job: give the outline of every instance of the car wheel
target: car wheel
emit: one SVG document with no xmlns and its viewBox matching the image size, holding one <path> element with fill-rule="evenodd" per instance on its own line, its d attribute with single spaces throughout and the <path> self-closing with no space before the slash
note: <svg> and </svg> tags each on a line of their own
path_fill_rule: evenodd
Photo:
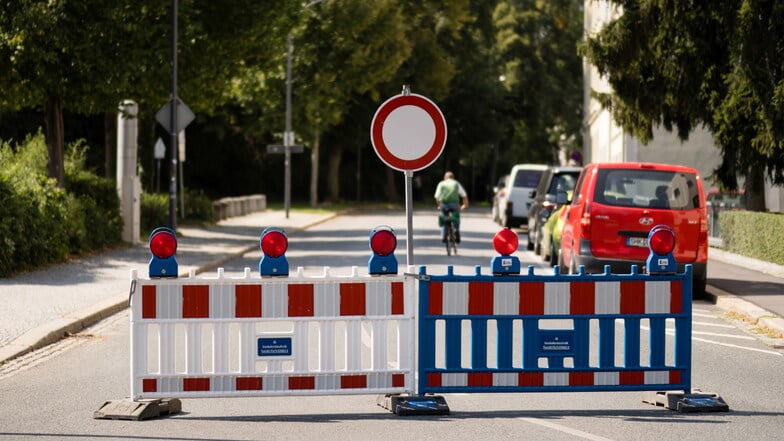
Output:
<svg viewBox="0 0 784 441">
<path fill-rule="evenodd" d="M 706 289 L 707 281 L 705 276 L 700 278 L 693 278 L 692 295 L 693 300 L 702 300 L 706 299 Z"/>
<path fill-rule="evenodd" d="M 576 262 L 574 258 L 574 255 L 571 255 L 569 266 L 569 274 L 578 274 Z"/>
<path fill-rule="evenodd" d="M 554 266 L 558 264 L 560 260 L 558 251 L 555 246 L 556 245 L 552 242 L 551 241 L 549 260 L 550 266 Z"/>
<path fill-rule="evenodd" d="M 538 240 L 539 234 L 537 234 L 538 230 L 534 227 L 533 231 L 534 235 L 529 228 L 528 239 L 532 249 L 535 255 L 541 255 L 541 244 Z"/>
<path fill-rule="evenodd" d="M 498 208 L 497 204 L 493 204 L 492 211 L 492 218 L 494 222 L 499 223 L 500 223 L 499 209 Z"/>
</svg>

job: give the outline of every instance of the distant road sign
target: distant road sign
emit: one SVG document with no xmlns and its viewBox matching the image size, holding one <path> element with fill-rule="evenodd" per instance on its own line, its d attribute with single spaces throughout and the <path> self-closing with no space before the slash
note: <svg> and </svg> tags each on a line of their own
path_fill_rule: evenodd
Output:
<svg viewBox="0 0 784 441">
<path fill-rule="evenodd" d="M 267 153 L 278 154 L 285 153 L 285 145 L 267 145 Z M 289 148 L 290 153 L 303 153 L 304 149 L 303 145 L 290 145 Z"/>
<path fill-rule="evenodd" d="M 185 129 L 193 120 L 196 116 L 194 114 L 185 103 L 179 100 L 177 107 L 177 125 L 176 130 L 172 130 L 171 123 L 171 108 L 172 102 L 170 99 L 156 114 L 156 121 L 167 130 L 169 134 L 178 133 Z"/>
<path fill-rule="evenodd" d="M 371 141 L 376 152 L 380 159 L 392 168 L 403 171 L 416 171 L 428 167 L 440 156 L 446 143 L 447 127 L 444 116 L 435 103 L 423 96 L 415 94 L 393 96 L 378 108 L 371 124 Z"/>
</svg>

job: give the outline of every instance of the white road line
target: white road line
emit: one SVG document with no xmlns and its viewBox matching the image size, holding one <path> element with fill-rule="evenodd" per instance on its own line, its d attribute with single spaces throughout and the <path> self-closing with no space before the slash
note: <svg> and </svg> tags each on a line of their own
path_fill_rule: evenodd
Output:
<svg viewBox="0 0 784 441">
<path fill-rule="evenodd" d="M 710 340 L 692 337 L 693 341 L 699 341 L 705 343 L 713 344 L 733 348 L 746 350 L 750 351 L 763 353 L 777 356 L 784 357 L 784 353 L 754 348 L 725 343 L 718 342 Z"/>
<path fill-rule="evenodd" d="M 518 419 L 532 424 L 536 424 L 545 427 L 580 438 L 593 441 L 614 441 L 612 439 L 592 434 L 579 430 L 571 428 L 546 420 L 533 418 L 522 417 Z"/>
</svg>

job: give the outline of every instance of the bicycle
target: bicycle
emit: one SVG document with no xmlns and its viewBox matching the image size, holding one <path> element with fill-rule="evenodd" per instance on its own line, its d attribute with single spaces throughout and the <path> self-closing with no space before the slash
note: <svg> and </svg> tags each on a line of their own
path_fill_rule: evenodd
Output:
<svg viewBox="0 0 784 441">
<path fill-rule="evenodd" d="M 446 248 L 447 256 L 451 256 L 452 254 L 457 255 L 458 234 L 456 224 L 459 224 L 459 212 L 450 208 L 445 208 L 441 210 L 439 218 L 444 228 L 444 235 L 443 240 Z"/>
</svg>

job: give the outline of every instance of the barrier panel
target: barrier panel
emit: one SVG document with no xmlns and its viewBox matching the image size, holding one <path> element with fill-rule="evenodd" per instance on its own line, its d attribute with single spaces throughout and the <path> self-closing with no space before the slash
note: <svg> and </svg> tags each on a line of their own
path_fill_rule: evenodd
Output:
<svg viewBox="0 0 784 441">
<path fill-rule="evenodd" d="M 649 275 L 637 274 L 635 267 L 631 274 L 592 274 L 560 275 L 557 266 L 553 275 L 534 275 L 532 266 L 526 275 L 481 275 L 478 266 L 475 275 L 454 275 L 450 267 L 447 275 L 428 275 L 424 266 L 420 270 L 418 288 L 419 301 L 418 340 L 418 393 L 609 391 L 691 390 L 691 266 L 683 274 Z"/>
<path fill-rule="evenodd" d="M 414 280 L 399 276 L 370 277 L 355 275 L 336 277 L 328 275 L 307 278 L 300 267 L 295 275 L 283 278 L 261 277 L 247 269 L 243 277 L 225 277 L 220 269 L 217 277 L 141 279 L 132 274 L 131 319 L 131 396 L 133 400 L 166 398 L 239 396 L 409 393 L 414 390 Z"/>
</svg>

